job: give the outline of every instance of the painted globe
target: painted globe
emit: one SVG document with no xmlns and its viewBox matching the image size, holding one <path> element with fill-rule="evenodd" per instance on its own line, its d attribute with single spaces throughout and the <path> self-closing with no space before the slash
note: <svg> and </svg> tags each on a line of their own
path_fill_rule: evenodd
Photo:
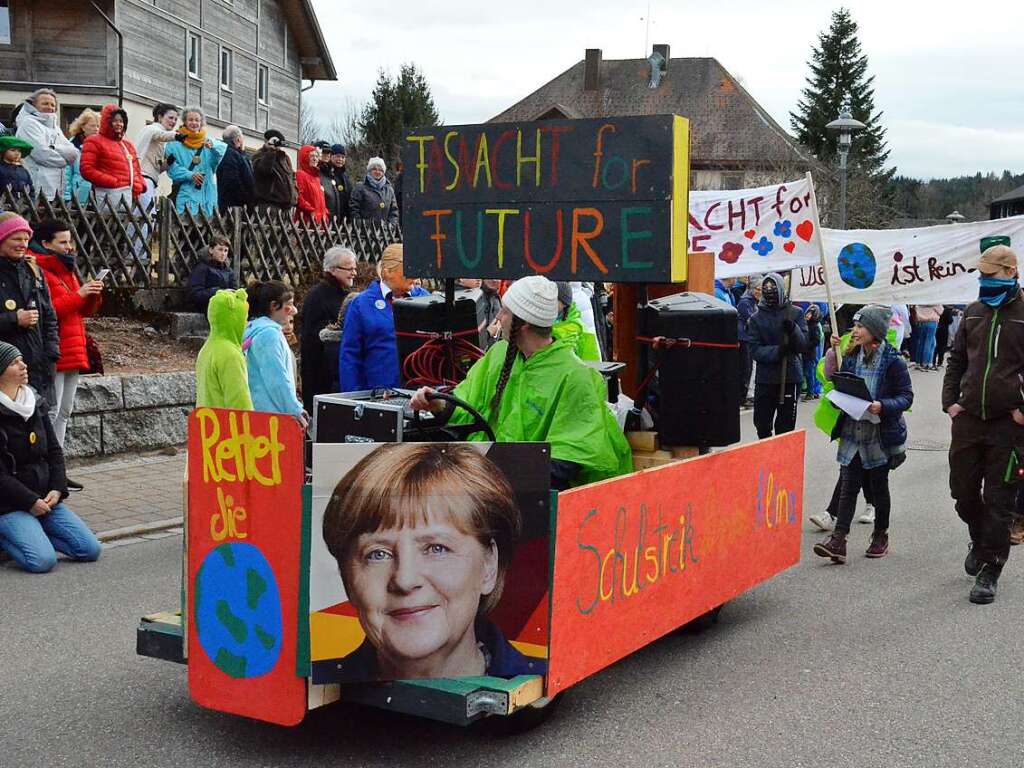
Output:
<svg viewBox="0 0 1024 768">
<path fill-rule="evenodd" d="M 219 670 L 235 678 L 254 678 L 270 672 L 280 656 L 282 641 L 282 619 L 280 594 L 270 565 L 258 548 L 248 543 L 233 542 L 223 544 L 211 551 L 202 562 L 194 582 L 194 619 L 200 645 Z"/>
<path fill-rule="evenodd" d="M 857 289 L 866 289 L 873 284 L 876 274 L 876 261 L 873 253 L 867 245 L 860 243 L 851 243 L 842 248 L 838 257 L 838 262 L 840 277 L 848 285 Z"/>
</svg>

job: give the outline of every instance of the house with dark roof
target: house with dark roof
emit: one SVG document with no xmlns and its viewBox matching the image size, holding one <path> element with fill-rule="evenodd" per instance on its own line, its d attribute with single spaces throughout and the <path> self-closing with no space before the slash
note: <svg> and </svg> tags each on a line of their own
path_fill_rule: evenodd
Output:
<svg viewBox="0 0 1024 768">
<path fill-rule="evenodd" d="M 50 87 L 59 94 L 61 123 L 64 128 L 85 108 L 120 100 L 129 116 L 131 136 L 144 126 L 154 104 L 161 102 L 200 107 L 205 113 L 214 136 L 230 123 L 241 127 L 250 146 L 259 146 L 267 127 L 280 129 L 291 143 L 298 140 L 303 81 L 337 80 L 337 74 L 311 0 L 49 0 L 11 0 L 0 3 L 0 121 L 10 126 L 11 110 L 37 87 Z"/>
<path fill-rule="evenodd" d="M 600 49 L 587 49 L 585 58 L 492 119 L 492 123 L 551 119 L 673 114 L 689 118 L 691 133 L 691 189 L 703 190 L 748 188 L 787 180 L 819 167 L 815 158 L 792 138 L 715 58 L 671 58 L 669 45 L 657 44 L 647 59 L 604 60 Z"/>
<path fill-rule="evenodd" d="M 989 205 L 990 219 L 994 219 L 1005 218 L 1013 216 L 1024 215 L 1024 185 L 1007 193 L 993 200 Z"/>
</svg>

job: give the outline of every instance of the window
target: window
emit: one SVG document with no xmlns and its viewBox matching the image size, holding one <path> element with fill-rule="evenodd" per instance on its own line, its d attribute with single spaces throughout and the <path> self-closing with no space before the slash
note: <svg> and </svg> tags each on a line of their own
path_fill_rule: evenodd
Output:
<svg viewBox="0 0 1024 768">
<path fill-rule="evenodd" d="M 261 104 L 269 104 L 269 68 L 265 65 L 258 65 L 257 101 Z"/>
<path fill-rule="evenodd" d="M 188 55 L 187 59 L 188 74 L 192 77 L 201 78 L 201 39 L 199 35 L 194 33 L 188 33 Z"/>
<path fill-rule="evenodd" d="M 220 85 L 223 90 L 231 90 L 233 80 L 232 65 L 233 61 L 232 56 L 232 50 L 222 47 L 220 50 Z"/>
<path fill-rule="evenodd" d="M 9 0 L 0 0 L 0 44 L 8 45 L 12 43 L 11 36 L 11 24 L 9 4 Z"/>
</svg>

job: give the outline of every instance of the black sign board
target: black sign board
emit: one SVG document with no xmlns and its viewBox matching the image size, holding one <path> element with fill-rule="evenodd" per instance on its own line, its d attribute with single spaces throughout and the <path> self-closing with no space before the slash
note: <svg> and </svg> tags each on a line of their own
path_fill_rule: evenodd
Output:
<svg viewBox="0 0 1024 768">
<path fill-rule="evenodd" d="M 402 153 L 404 168 L 403 230 L 405 273 L 418 277 L 474 277 L 511 279 L 540 273 L 554 280 L 594 280 L 616 282 L 679 282 L 685 279 L 686 261 L 689 133 L 687 121 L 677 115 L 434 127 L 416 130 L 407 135 Z"/>
</svg>

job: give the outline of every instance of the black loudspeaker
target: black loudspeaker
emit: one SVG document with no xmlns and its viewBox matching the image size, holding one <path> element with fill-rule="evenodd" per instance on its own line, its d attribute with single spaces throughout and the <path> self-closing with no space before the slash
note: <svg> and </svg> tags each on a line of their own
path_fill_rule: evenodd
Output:
<svg viewBox="0 0 1024 768">
<path fill-rule="evenodd" d="M 444 296 L 439 294 L 397 299 L 393 302 L 393 310 L 398 354 L 403 383 L 408 383 L 406 359 L 437 334 L 451 333 L 485 351 L 488 343 L 486 303 L 481 289 L 457 289 L 455 293 L 454 310 L 451 317 L 447 316 Z"/>
<path fill-rule="evenodd" d="M 699 293 L 682 293 L 651 301 L 641 310 L 640 327 L 642 336 L 686 340 L 671 348 L 652 351 L 650 359 L 659 363 L 658 378 L 660 391 L 658 428 L 661 444 L 673 446 L 725 446 L 740 441 L 740 362 L 736 308 L 711 296 Z"/>
</svg>

